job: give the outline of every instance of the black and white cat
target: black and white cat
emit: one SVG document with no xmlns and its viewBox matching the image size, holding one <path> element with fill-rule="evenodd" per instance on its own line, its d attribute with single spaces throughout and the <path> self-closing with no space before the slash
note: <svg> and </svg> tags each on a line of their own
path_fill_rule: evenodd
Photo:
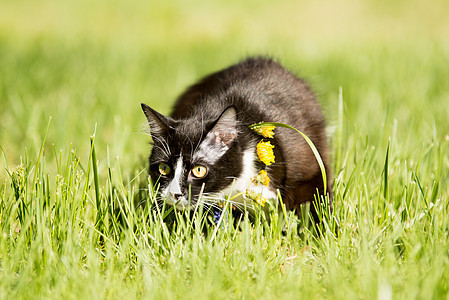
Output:
<svg viewBox="0 0 449 300">
<path fill-rule="evenodd" d="M 218 207 L 217 202 L 232 190 L 232 195 L 251 190 L 272 201 L 277 201 L 278 190 L 287 208 L 299 210 L 300 204 L 313 200 L 317 190 L 322 194 L 324 189 L 319 166 L 309 146 L 297 132 L 284 128 L 276 128 L 274 137 L 271 141 L 274 146 L 275 163 L 267 166 L 259 160 L 256 151 L 256 146 L 262 137 L 249 129 L 249 125 L 261 122 L 281 122 L 297 128 L 308 136 L 314 143 L 322 158 L 329 176 L 325 122 L 315 96 L 305 81 L 296 77 L 273 60 L 265 58 L 251 58 L 206 77 L 186 90 L 178 99 L 169 118 L 142 104 L 142 108 L 148 120 L 154 145 L 149 160 L 149 172 L 153 182 L 158 184 L 160 199 L 179 208 L 195 208 L 201 200 L 205 206 Z M 261 169 L 266 170 L 271 181 L 268 186 L 253 181 Z M 246 203 L 251 207 L 251 200 L 242 196 L 232 202 Z"/>
</svg>

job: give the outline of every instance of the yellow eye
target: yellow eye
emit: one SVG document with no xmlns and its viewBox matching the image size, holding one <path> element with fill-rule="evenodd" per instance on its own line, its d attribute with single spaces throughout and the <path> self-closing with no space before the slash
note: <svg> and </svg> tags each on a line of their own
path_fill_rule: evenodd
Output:
<svg viewBox="0 0 449 300">
<path fill-rule="evenodd" d="M 165 163 L 160 163 L 159 166 L 159 171 L 161 175 L 166 176 L 170 174 L 171 173 L 171 169 L 170 166 Z"/>
<path fill-rule="evenodd" d="M 196 165 L 191 171 L 194 177 L 199 178 L 203 178 L 207 173 L 207 168 L 205 166 L 197 165 Z"/>
</svg>

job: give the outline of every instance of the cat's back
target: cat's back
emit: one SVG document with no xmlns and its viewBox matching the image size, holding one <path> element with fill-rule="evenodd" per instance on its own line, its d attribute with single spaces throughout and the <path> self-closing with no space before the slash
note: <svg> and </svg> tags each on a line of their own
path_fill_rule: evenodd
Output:
<svg viewBox="0 0 449 300">
<path fill-rule="evenodd" d="M 321 109 L 309 85 L 303 80 L 297 77 L 273 60 L 265 57 L 248 58 L 237 64 L 207 76 L 189 88 L 178 98 L 171 116 L 176 119 L 200 118 L 204 121 L 216 119 L 230 105 L 236 106 L 239 114 L 239 122 L 245 126 L 260 122 L 278 122 L 285 123 L 299 129 L 310 137 L 317 144 L 325 144 L 324 131 L 325 124 Z M 279 137 L 285 143 L 289 143 L 291 132 L 284 134 L 281 128 Z"/>
<path fill-rule="evenodd" d="M 310 88 L 303 80 L 295 76 L 272 59 L 261 57 L 247 59 L 233 66 L 207 76 L 189 88 L 178 98 L 171 116 L 176 119 L 186 119 L 199 110 L 213 114 L 212 118 L 216 118 L 214 111 L 220 112 L 225 108 L 231 105 L 236 105 L 240 113 L 246 114 L 249 119 L 253 116 L 258 118 L 261 114 L 265 116 L 265 121 L 273 121 L 291 123 L 308 115 L 318 113 L 317 119 L 322 119 L 320 109 Z"/>
</svg>

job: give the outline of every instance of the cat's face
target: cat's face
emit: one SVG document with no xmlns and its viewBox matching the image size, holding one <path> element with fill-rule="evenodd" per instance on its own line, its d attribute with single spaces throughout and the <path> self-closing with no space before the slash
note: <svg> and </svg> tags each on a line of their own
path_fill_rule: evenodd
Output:
<svg viewBox="0 0 449 300">
<path fill-rule="evenodd" d="M 215 120 L 205 120 L 193 117 L 186 120 L 175 120 L 164 116 L 153 110 L 144 104 L 141 105 L 148 120 L 154 145 L 150 159 L 150 173 L 153 183 L 158 190 L 159 197 L 164 201 L 179 208 L 195 208 L 200 194 L 207 196 L 219 193 L 232 185 L 233 181 L 239 176 L 242 170 L 242 153 L 236 140 L 238 133 L 235 107 L 229 107 Z"/>
</svg>

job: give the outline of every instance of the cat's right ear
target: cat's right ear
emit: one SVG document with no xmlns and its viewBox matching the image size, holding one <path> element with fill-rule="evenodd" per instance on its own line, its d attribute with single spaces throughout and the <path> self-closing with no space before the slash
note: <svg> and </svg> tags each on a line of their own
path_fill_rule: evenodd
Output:
<svg viewBox="0 0 449 300">
<path fill-rule="evenodd" d="M 150 128 L 151 134 L 154 135 L 162 135 L 166 134 L 170 127 L 168 118 L 154 110 L 145 104 L 141 102 L 141 106 L 144 113 L 148 121 Z"/>
</svg>

